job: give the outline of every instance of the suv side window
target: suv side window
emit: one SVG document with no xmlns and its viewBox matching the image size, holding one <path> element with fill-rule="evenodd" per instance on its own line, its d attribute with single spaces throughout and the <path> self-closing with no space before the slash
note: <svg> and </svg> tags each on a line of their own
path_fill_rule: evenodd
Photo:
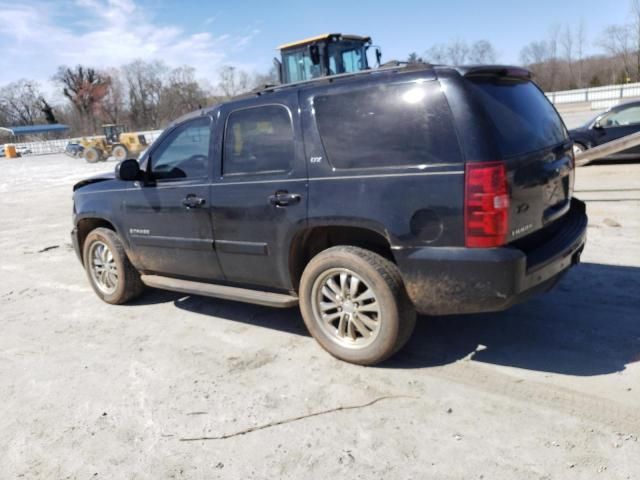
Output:
<svg viewBox="0 0 640 480">
<path fill-rule="evenodd" d="M 346 92 L 330 93 L 316 96 L 313 100 L 317 125 L 329 162 L 337 169 L 403 167 L 439 163 L 461 162 L 462 158 L 450 110 L 437 81 L 427 81 L 392 85 L 380 84 L 354 88 Z"/>
<path fill-rule="evenodd" d="M 604 127 L 626 126 L 631 125 L 640 124 L 640 106 L 634 106 L 614 112 L 608 115 L 605 115 L 600 122 Z"/>
<path fill-rule="evenodd" d="M 201 178 L 207 176 L 208 172 L 211 131 L 211 118 L 207 116 L 185 122 L 168 135 L 160 145 L 151 154 L 153 177 L 160 180 L 167 179 Z"/>
<path fill-rule="evenodd" d="M 230 113 L 225 130 L 223 166 L 223 175 L 260 174 L 283 173 L 289 172 L 292 168 L 294 163 L 294 136 L 290 112 L 287 108 L 277 105 L 268 105 L 240 110 Z"/>
</svg>

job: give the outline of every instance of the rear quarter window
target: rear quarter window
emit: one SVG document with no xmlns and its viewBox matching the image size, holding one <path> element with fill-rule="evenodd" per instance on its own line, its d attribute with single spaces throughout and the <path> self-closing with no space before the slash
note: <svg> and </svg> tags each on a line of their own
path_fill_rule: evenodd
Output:
<svg viewBox="0 0 640 480">
<path fill-rule="evenodd" d="M 358 87 L 345 91 L 314 96 L 313 101 L 317 125 L 328 159 L 332 166 L 339 169 L 402 167 L 443 163 L 461 162 L 462 158 L 449 108 L 438 82 L 429 81 L 398 84 L 381 84 Z"/>
<path fill-rule="evenodd" d="M 492 124 L 499 150 L 503 157 L 508 157 L 528 153 L 565 142 L 568 138 L 568 134 L 558 114 L 542 92 L 532 82 L 488 77 L 469 80 L 468 84 L 473 94 L 481 103 Z"/>
</svg>

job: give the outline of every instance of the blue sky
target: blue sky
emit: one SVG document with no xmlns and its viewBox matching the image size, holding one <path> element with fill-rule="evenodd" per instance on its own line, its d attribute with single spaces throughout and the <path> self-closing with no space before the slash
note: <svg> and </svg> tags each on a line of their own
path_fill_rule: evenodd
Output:
<svg viewBox="0 0 640 480">
<path fill-rule="evenodd" d="M 311 2 L 266 0 L 252 1 L 81 0 L 0 0 L 0 85 L 22 78 L 31 78 L 46 83 L 59 65 L 83 63 L 102 68 L 119 66 L 136 58 L 161 59 L 173 66 L 188 64 L 196 67 L 199 77 L 215 83 L 220 65 L 230 64 L 250 70 L 267 71 L 278 44 L 326 32 L 340 32 L 372 35 L 375 44 L 382 46 L 384 59 L 404 59 L 410 51 L 423 52 L 433 44 L 459 38 L 468 42 L 486 38 L 496 46 L 500 63 L 518 63 L 521 47 L 534 40 L 544 39 L 552 25 L 576 25 L 583 19 L 586 27 L 589 53 L 598 52 L 597 40 L 606 25 L 629 22 L 629 2 L 625 0 L 539 0 L 531 2 L 497 0 L 491 1 L 452 0 L 435 2 L 412 0 L 353 2 L 329 0 Z"/>
</svg>

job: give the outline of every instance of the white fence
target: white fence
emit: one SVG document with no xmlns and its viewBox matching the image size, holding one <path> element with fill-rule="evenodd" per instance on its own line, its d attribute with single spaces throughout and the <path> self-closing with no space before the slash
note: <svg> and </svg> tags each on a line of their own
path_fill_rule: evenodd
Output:
<svg viewBox="0 0 640 480">
<path fill-rule="evenodd" d="M 11 143 L 15 145 L 18 151 L 25 155 L 37 155 L 57 153 L 63 153 L 68 143 L 77 143 L 82 138 L 96 138 L 94 137 L 78 137 L 74 138 L 60 139 L 53 140 Z M 156 130 L 152 131 L 138 132 L 144 135 L 148 145 L 150 145 L 162 132 L 162 130 Z"/>
<path fill-rule="evenodd" d="M 631 84 L 612 85 L 582 89 L 552 92 L 545 93 L 551 102 L 557 105 L 575 103 L 590 103 L 590 108 L 596 110 L 608 108 L 628 99 L 640 97 L 640 83 L 629 83 Z"/>
</svg>

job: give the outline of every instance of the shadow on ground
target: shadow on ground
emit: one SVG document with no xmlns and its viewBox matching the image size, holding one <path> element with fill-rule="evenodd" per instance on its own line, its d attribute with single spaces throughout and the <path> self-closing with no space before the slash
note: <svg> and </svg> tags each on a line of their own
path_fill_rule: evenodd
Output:
<svg viewBox="0 0 640 480">
<path fill-rule="evenodd" d="M 582 264 L 571 271 L 554 290 L 504 312 L 472 315 L 441 317 L 419 317 L 415 333 L 406 347 L 392 359 L 383 364 L 381 368 L 422 368 L 445 365 L 470 356 L 476 361 L 540 371 L 581 376 L 606 374 L 624 370 L 626 364 L 640 360 L 640 268 L 590 264 Z M 279 330 L 289 334 L 308 336 L 297 308 L 282 310 L 202 297 L 195 297 L 152 290 L 138 304 L 172 301 L 178 308 L 219 319 Z"/>
<path fill-rule="evenodd" d="M 415 368 L 447 364 L 471 355 L 475 361 L 541 371 L 580 376 L 600 375 L 624 370 L 626 364 L 640 360 L 640 268 L 591 264 L 582 264 L 571 271 L 554 290 L 504 312 L 497 313 L 420 319 L 413 337 L 405 349 L 388 363 L 388 367 Z"/>
</svg>

